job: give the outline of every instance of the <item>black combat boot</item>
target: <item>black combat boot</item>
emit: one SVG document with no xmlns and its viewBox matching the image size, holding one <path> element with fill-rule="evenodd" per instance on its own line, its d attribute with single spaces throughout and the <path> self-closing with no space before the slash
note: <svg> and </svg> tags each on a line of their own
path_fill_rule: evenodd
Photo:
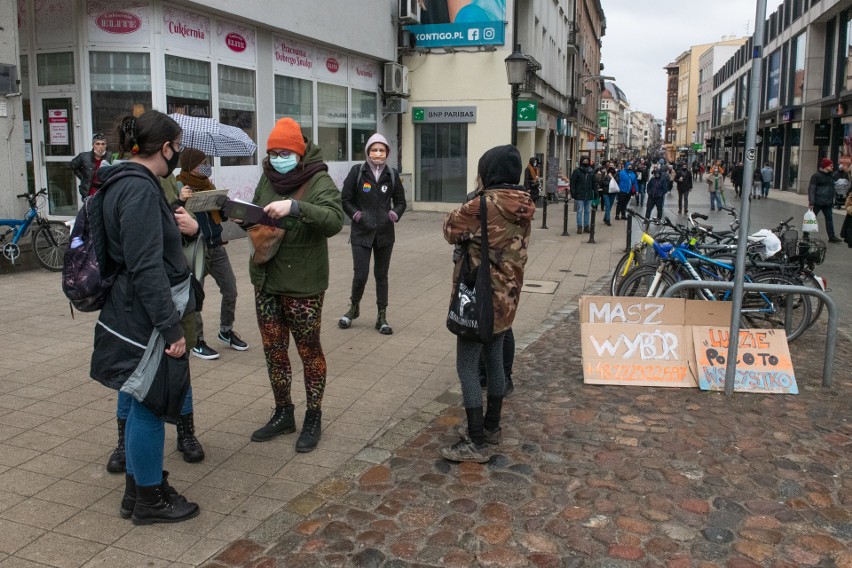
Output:
<svg viewBox="0 0 852 568">
<path fill-rule="evenodd" d="M 177 493 L 171 494 L 166 483 L 150 487 L 136 486 L 136 500 L 131 517 L 132 521 L 135 525 L 148 525 L 156 523 L 175 523 L 190 519 L 199 514 L 199 508 L 196 503 L 188 501 Z"/>
<path fill-rule="evenodd" d="M 309 407 L 306 411 L 302 430 L 296 444 L 296 452 L 303 453 L 309 452 L 315 449 L 321 437 L 321 418 L 322 414 L 321 409 L 310 409 Z"/>
<path fill-rule="evenodd" d="M 179 416 L 176 424 L 177 428 L 177 450 L 183 453 L 183 458 L 185 462 L 194 463 L 202 461 L 205 457 L 204 451 L 199 441 L 195 435 L 194 420 L 193 412 L 188 414 Z"/>
<path fill-rule="evenodd" d="M 386 308 L 379 308 L 378 311 L 375 327 L 380 333 L 385 335 L 389 335 L 393 334 L 393 330 L 386 320 Z"/>
<path fill-rule="evenodd" d="M 120 516 L 125 519 L 131 518 L 137 498 L 137 490 L 134 477 L 130 475 L 126 475 L 125 492 L 120 507 Z M 161 484 L 168 495 L 175 499 L 186 501 L 184 497 L 179 495 L 175 489 L 168 484 L 169 471 L 163 471 L 163 475 Z"/>
<path fill-rule="evenodd" d="M 125 419 L 117 418 L 118 438 L 118 442 L 117 446 L 109 458 L 106 468 L 109 473 L 120 473 L 125 471 L 126 467 L 125 433 L 125 431 L 127 420 Z"/>
<path fill-rule="evenodd" d="M 286 406 L 276 406 L 274 413 L 267 424 L 253 433 L 250 440 L 257 442 L 264 442 L 283 434 L 295 433 L 294 405 L 291 404 Z"/>
<path fill-rule="evenodd" d="M 338 326 L 343 329 L 346 329 L 350 327 L 354 319 L 358 318 L 360 314 L 359 307 L 359 302 L 355 301 L 352 301 L 349 310 L 340 318 L 338 322 Z"/>
</svg>

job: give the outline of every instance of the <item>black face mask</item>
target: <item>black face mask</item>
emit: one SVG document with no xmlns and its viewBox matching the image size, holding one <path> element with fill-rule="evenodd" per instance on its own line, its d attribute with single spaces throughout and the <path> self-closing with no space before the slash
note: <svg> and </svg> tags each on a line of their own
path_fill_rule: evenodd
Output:
<svg viewBox="0 0 852 568">
<path fill-rule="evenodd" d="M 166 159 L 161 149 L 161 153 L 166 161 L 167 169 L 166 174 L 161 177 L 167 178 L 177 167 L 179 162 L 180 156 L 180 152 L 176 151 L 172 143 L 169 143 L 169 147 L 172 149 L 173 153 L 172 158 Z"/>
</svg>

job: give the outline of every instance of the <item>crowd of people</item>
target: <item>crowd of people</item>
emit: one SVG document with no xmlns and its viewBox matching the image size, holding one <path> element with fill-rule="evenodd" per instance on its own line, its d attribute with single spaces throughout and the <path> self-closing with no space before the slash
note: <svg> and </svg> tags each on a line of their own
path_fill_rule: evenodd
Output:
<svg viewBox="0 0 852 568">
<path fill-rule="evenodd" d="M 165 422 L 177 424 L 177 448 L 191 464 L 206 458 L 195 432 L 189 354 L 206 360 L 220 356 L 205 340 L 201 310 L 207 273 L 216 283 L 221 294 L 218 341 L 241 352 L 250 348 L 234 330 L 237 287 L 221 224 L 227 219 L 224 203 L 190 214 L 187 205 L 193 197 L 215 189 L 209 157 L 195 148 L 183 148 L 181 127 L 164 113 L 150 111 L 123 119 L 118 134 L 121 160 L 108 160 L 104 135 L 93 136 L 93 149 L 74 159 L 81 194 L 91 205 L 92 233 L 100 265 L 116 278 L 95 327 L 91 377 L 117 392 L 118 445 L 108 460 L 107 471 L 125 474 L 125 492 L 118 511 L 137 524 L 179 522 L 196 516 L 200 509 L 171 486 L 163 466 Z M 260 178 L 252 202 L 263 216 L 254 220 L 230 218 L 250 235 L 252 249 L 248 270 L 274 407 L 268 421 L 252 433 L 251 441 L 261 443 L 297 431 L 288 348 L 291 335 L 303 365 L 307 407 L 294 450 L 309 453 L 320 444 L 327 365 L 320 339 L 324 297 L 329 285 L 328 240 L 342 230 L 345 215 L 350 219 L 353 272 L 349 310 L 337 321 L 340 328 L 349 329 L 359 317 L 372 259 L 376 293 L 376 331 L 388 336 L 389 272 L 397 224 L 405 213 L 406 203 L 400 175 L 389 165 L 390 143 L 378 132 L 365 143 L 365 161 L 352 167 L 339 192 L 329 173 L 320 148 L 305 138 L 298 123 L 287 116 L 277 121 L 267 140 Z M 498 146 L 484 153 L 478 162 L 476 186 L 464 203 L 446 217 L 443 237 L 454 246 L 453 295 L 460 293 L 460 273 L 478 270 L 488 257 L 485 287 L 488 331 L 477 339 L 457 334 L 457 368 L 467 420 L 457 442 L 439 450 L 448 461 L 485 463 L 500 440 L 503 399 L 512 393 L 513 321 L 518 308 L 533 218 L 541 186 L 540 162 L 534 157 L 525 167 L 515 146 Z M 647 159 L 596 164 L 584 156 L 569 177 L 560 178 L 576 204 L 577 233 L 589 233 L 591 209 L 601 202 L 606 224 L 626 218 L 631 199 L 650 216 L 662 216 L 668 194 L 677 189 L 679 214 L 689 213 L 689 195 L 695 186 L 706 183 L 711 211 L 724 203 L 725 164 L 714 163 L 705 171 L 702 165 Z M 839 242 L 831 222 L 835 182 L 849 175 L 824 158 L 809 185 L 811 210 L 823 213 L 831 242 Z M 755 173 L 755 198 L 767 198 L 772 182 L 772 168 L 768 165 Z M 850 192 L 842 235 L 852 248 L 852 196 Z M 742 195 L 742 163 L 730 172 L 736 196 Z"/>
</svg>

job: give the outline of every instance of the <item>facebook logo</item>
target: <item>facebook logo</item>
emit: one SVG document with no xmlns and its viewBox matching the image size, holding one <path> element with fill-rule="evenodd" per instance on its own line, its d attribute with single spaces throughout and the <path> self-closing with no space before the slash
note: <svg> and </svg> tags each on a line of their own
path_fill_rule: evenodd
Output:
<svg viewBox="0 0 852 568">
<path fill-rule="evenodd" d="M 478 29 L 469 29 L 468 32 L 468 41 L 475 41 L 479 40 L 480 34 L 480 30 Z"/>
</svg>

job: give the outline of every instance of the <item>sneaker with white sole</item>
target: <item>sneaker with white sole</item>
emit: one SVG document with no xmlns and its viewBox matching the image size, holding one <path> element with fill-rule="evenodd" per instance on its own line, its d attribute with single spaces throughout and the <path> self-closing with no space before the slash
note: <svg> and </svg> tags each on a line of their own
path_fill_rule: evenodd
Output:
<svg viewBox="0 0 852 568">
<path fill-rule="evenodd" d="M 225 332 L 220 331 L 218 335 L 218 339 L 232 348 L 239 351 L 244 351 L 248 349 L 248 344 L 241 339 L 233 330 Z"/>
<path fill-rule="evenodd" d="M 211 360 L 216 359 L 220 357 L 219 353 L 211 348 L 203 341 L 199 341 L 196 345 L 192 350 L 192 354 L 196 357 L 207 360 Z"/>
<path fill-rule="evenodd" d="M 491 457 L 491 451 L 485 443 L 480 446 L 469 440 L 460 440 L 452 446 L 439 448 L 439 453 L 447 460 L 455 462 L 462 462 L 485 463 L 489 461 Z"/>
</svg>

